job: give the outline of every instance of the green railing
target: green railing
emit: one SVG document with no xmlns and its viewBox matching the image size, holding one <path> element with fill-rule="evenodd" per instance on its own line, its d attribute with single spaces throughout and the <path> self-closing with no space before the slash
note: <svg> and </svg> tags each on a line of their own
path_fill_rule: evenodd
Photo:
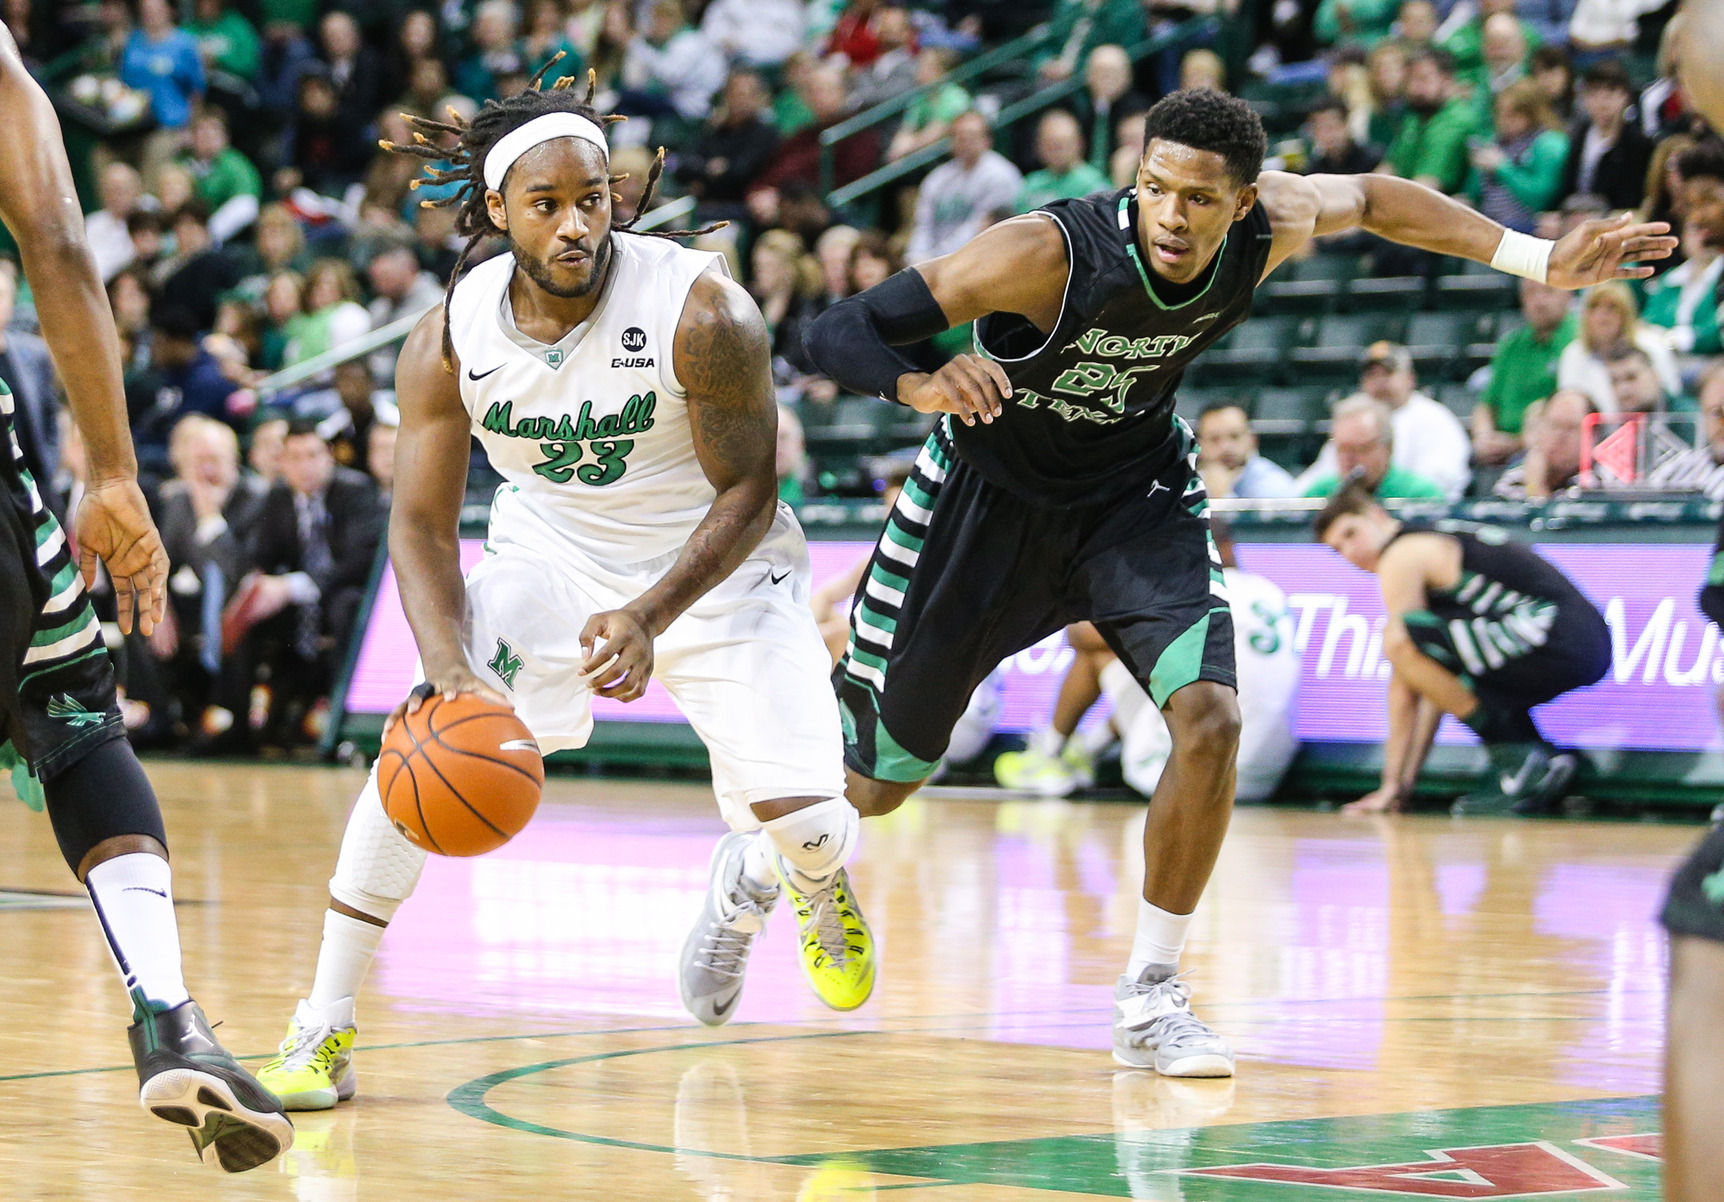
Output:
<svg viewBox="0 0 1724 1202">
<path fill-rule="evenodd" d="M 256 390 L 261 398 L 266 398 L 312 379 L 344 363 L 367 355 L 405 339 L 419 319 L 434 305 L 406 315 L 359 338 L 350 340 L 314 357 L 271 374 L 259 383 Z M 696 203 L 692 197 L 683 197 L 647 212 L 634 229 L 644 232 L 683 220 L 693 212 Z"/>
<path fill-rule="evenodd" d="M 840 188 L 826 188 L 829 205 L 836 209 L 849 205 L 947 156 L 950 148 L 949 139 L 943 139 L 891 163 L 887 164 Z M 1084 89 L 1084 80 L 1076 73 L 1071 78 L 1052 83 L 1002 108 L 994 121 L 995 133 Z M 831 139 L 833 143 L 875 123 L 861 120 L 897 105 L 875 120 L 886 119 L 927 91 L 921 87 L 836 125 L 822 135 L 822 181 L 830 181 Z M 1181 24 L 1156 37 L 1126 48 L 1133 64 L 1158 51 L 1204 33 L 1219 31 L 1219 22 L 1211 17 L 1199 17 Z M 1016 46 L 1038 36 L 1034 31 L 1009 46 Z"/>
</svg>

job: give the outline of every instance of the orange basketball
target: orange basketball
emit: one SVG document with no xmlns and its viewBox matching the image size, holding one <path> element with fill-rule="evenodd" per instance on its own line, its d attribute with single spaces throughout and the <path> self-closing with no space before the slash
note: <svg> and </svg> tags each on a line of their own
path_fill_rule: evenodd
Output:
<svg viewBox="0 0 1724 1202">
<path fill-rule="evenodd" d="M 427 851 L 450 856 L 477 856 L 501 846 L 526 826 L 538 806 L 544 778 L 543 760 L 531 733 L 510 709 L 469 694 L 458 694 L 453 701 L 436 694 L 395 724 L 385 739 L 377 765 L 378 783 L 386 815 L 408 840 Z"/>
</svg>

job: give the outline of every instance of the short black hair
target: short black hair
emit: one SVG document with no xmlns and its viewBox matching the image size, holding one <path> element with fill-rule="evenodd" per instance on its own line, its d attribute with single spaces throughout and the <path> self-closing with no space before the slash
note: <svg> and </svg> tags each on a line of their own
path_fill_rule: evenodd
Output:
<svg viewBox="0 0 1724 1202">
<path fill-rule="evenodd" d="M 1339 97 L 1329 96 L 1315 104 L 1309 109 L 1306 115 L 1307 121 L 1321 113 L 1337 113 L 1345 121 L 1349 115 L 1348 110 L 1344 102 Z"/>
<path fill-rule="evenodd" d="M 1167 94 L 1148 111 L 1145 129 L 1145 146 L 1160 139 L 1223 156 L 1230 177 L 1244 186 L 1254 183 L 1261 172 L 1268 141 L 1261 119 L 1244 100 L 1209 89 L 1184 89 Z"/>
<path fill-rule="evenodd" d="M 1236 409 L 1242 412 L 1249 422 L 1250 414 L 1246 404 L 1238 398 L 1219 398 L 1205 403 L 1201 408 L 1197 416 L 1197 423 L 1200 428 L 1203 420 L 1212 414 L 1227 410 Z"/>
<path fill-rule="evenodd" d="M 1330 527 L 1344 516 L 1361 515 L 1381 506 L 1372 489 L 1356 476 L 1340 487 L 1332 494 L 1315 520 L 1314 533 L 1316 541 L 1323 541 Z"/>
<path fill-rule="evenodd" d="M 1628 73 L 1622 62 L 1615 58 L 1606 58 L 1593 63 L 1582 74 L 1581 81 L 1583 87 L 1599 86 L 1612 88 L 1632 96 L 1634 89 Z"/>
<path fill-rule="evenodd" d="M 1724 181 L 1724 139 L 1708 137 L 1678 153 L 1676 157 L 1676 170 L 1683 180 L 1706 178 Z"/>
<path fill-rule="evenodd" d="M 200 326 L 194 311 L 183 304 L 170 303 L 153 308 L 150 318 L 151 328 L 157 335 L 176 340 L 196 342 L 200 333 Z"/>
<path fill-rule="evenodd" d="M 1407 64 L 1409 68 L 1420 61 L 1429 61 L 1445 76 L 1454 77 L 1458 68 L 1454 55 L 1446 50 L 1432 46 L 1426 46 L 1410 56 Z"/>
<path fill-rule="evenodd" d="M 309 418 L 293 418 L 288 421 L 287 429 L 284 433 L 284 440 L 288 438 L 307 436 L 317 437 L 320 441 L 324 441 L 317 422 Z"/>
</svg>

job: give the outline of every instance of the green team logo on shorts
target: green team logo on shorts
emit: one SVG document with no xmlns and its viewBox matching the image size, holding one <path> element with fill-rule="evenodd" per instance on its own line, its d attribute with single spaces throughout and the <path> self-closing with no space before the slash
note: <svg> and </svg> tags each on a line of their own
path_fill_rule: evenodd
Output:
<svg viewBox="0 0 1724 1202">
<path fill-rule="evenodd" d="M 536 441 L 544 458 L 531 469 L 554 484 L 566 484 L 573 478 L 591 487 L 601 487 L 618 481 L 627 470 L 627 459 L 636 444 L 633 437 L 653 428 L 657 394 L 632 395 L 619 412 L 593 418 L 591 401 L 584 401 L 576 414 L 514 418 L 511 400 L 491 404 L 480 424 L 487 433 Z"/>
<path fill-rule="evenodd" d="M 52 697 L 45 708 L 47 716 L 77 728 L 100 724 L 104 719 L 104 714 L 85 710 L 66 694 L 62 693 Z"/>
<path fill-rule="evenodd" d="M 523 666 L 523 660 L 515 653 L 508 642 L 499 637 L 495 653 L 487 666 L 511 692 L 516 688 L 516 676 Z"/>
</svg>

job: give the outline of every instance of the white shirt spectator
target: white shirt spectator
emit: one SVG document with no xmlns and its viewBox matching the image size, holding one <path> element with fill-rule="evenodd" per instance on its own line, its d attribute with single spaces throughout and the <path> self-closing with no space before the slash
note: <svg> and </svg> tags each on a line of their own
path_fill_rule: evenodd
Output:
<svg viewBox="0 0 1724 1202">
<path fill-rule="evenodd" d="M 925 179 L 918 196 L 914 226 L 906 251 L 907 262 L 916 263 L 955 251 L 998 218 L 1011 213 L 1024 182 L 1021 173 L 1006 157 L 989 149 L 970 167 L 953 158 L 936 169 Z"/>
<path fill-rule="evenodd" d="M 1709 501 L 1724 499 L 1724 465 L 1716 460 L 1710 447 L 1701 447 L 1681 454 L 1658 466 L 1649 476 L 1647 482 L 1651 487 L 1676 491 L 1703 493 Z"/>
<path fill-rule="evenodd" d="M 807 22 L 806 7 L 800 0 L 713 0 L 702 17 L 700 28 L 710 42 L 726 56 L 758 66 L 775 66 L 781 64 L 802 44 Z"/>
<path fill-rule="evenodd" d="M 1236 796 L 1239 801 L 1263 801 L 1273 794 L 1299 748 L 1293 731 L 1301 658 L 1294 644 L 1294 627 L 1283 590 L 1265 578 L 1233 567 L 1223 569 L 1233 619 L 1238 677 L 1249 686 L 1238 690 L 1241 721 Z M 1164 718 L 1122 661 L 1114 660 L 1101 673 L 1100 683 L 1114 710 L 1114 722 L 1121 735 L 1121 766 L 1127 785 L 1147 797 L 1155 790 L 1171 751 L 1171 741 Z"/>
<path fill-rule="evenodd" d="M 1584 48 L 1631 43 L 1638 37 L 1638 17 L 1661 6 L 1661 0 L 1578 0 L 1574 7 L 1569 26 L 1570 39 Z"/>
<path fill-rule="evenodd" d="M 1460 498 L 1470 481 L 1471 442 L 1465 427 L 1452 411 L 1426 394 L 1414 391 L 1401 406 L 1392 409 L 1393 444 L 1392 461 L 1394 465 L 1423 477 L 1440 486 L 1451 499 Z M 1326 441 L 1316 462 L 1301 475 L 1298 483 L 1302 491 L 1317 479 L 1338 473 L 1338 464 L 1332 443 Z"/>
<path fill-rule="evenodd" d="M 101 208 L 85 217 L 86 236 L 101 279 L 106 283 L 132 262 L 135 256 L 135 250 L 125 221 Z"/>
<path fill-rule="evenodd" d="M 1619 410 L 1607 363 L 1589 351 L 1577 337 L 1564 348 L 1557 361 L 1557 388 L 1575 389 L 1586 394 L 1601 414 L 1614 414 Z M 1668 397 L 1679 396 L 1682 391 L 1679 369 L 1665 332 L 1643 324 L 1636 331 L 1633 343 L 1647 354 L 1664 392 Z"/>
<path fill-rule="evenodd" d="M 726 72 L 723 55 L 699 29 L 683 28 L 657 46 L 642 35 L 632 39 L 625 52 L 621 75 L 624 86 L 644 91 L 655 84 L 665 89 L 679 115 L 688 120 L 703 120 L 710 112 L 712 98 L 723 84 Z"/>
</svg>

